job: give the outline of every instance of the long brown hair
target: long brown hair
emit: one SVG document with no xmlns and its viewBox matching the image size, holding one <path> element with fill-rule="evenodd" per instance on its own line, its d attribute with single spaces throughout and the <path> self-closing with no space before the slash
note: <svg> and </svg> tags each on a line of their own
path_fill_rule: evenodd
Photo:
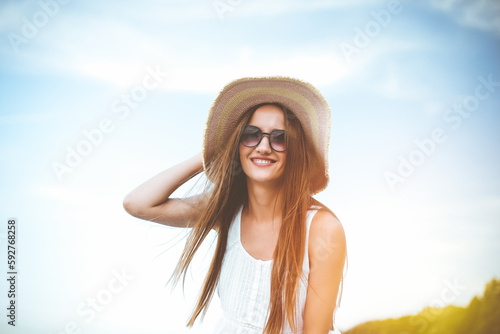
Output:
<svg viewBox="0 0 500 334">
<path fill-rule="evenodd" d="M 287 148 L 285 168 L 281 180 L 281 189 L 283 197 L 283 205 L 282 220 L 277 243 L 273 256 L 274 261 L 272 266 L 269 317 L 264 329 L 265 334 L 281 333 L 287 320 L 290 327 L 296 330 L 298 290 L 300 279 L 306 279 L 302 272 L 303 259 L 305 254 L 306 220 L 307 211 L 311 205 L 318 205 L 331 211 L 311 196 L 310 181 L 310 173 L 316 157 L 314 149 L 306 143 L 303 129 L 297 117 L 290 111 L 281 105 L 272 103 L 283 110 L 285 117 Z M 264 104 L 251 107 L 241 118 L 226 147 L 214 155 L 214 159 L 207 164 L 205 172 L 213 182 L 206 187 L 209 198 L 202 207 L 198 209 L 198 218 L 193 219 L 192 229 L 178 263 L 172 275 L 174 286 L 183 275 L 183 283 L 189 266 L 196 252 L 212 229 L 216 229 L 218 233 L 216 249 L 206 276 L 195 308 L 186 325 L 192 327 L 199 314 L 204 318 L 218 283 L 227 242 L 230 225 L 240 207 L 248 203 L 248 193 L 245 175 L 241 168 L 239 153 L 239 140 L 244 127 L 249 121 L 255 110 Z"/>
</svg>

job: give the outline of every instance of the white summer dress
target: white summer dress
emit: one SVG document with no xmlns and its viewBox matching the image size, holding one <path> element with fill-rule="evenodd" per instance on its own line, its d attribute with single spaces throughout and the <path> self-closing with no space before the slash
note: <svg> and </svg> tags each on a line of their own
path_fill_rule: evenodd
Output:
<svg viewBox="0 0 500 334">
<path fill-rule="evenodd" d="M 262 334 L 267 318 L 267 314 L 270 298 L 271 269 L 273 260 L 266 261 L 255 259 L 245 250 L 240 240 L 240 229 L 242 205 L 236 215 L 229 229 L 227 246 L 221 270 L 220 279 L 217 289 L 220 299 L 223 316 L 216 324 L 214 334 Z M 283 334 L 303 334 L 303 314 L 307 291 L 307 282 L 301 281 L 298 301 L 298 324 L 296 332 L 292 332 L 286 320 Z M 309 271 L 308 242 L 310 225 L 313 217 L 320 207 L 312 206 L 307 213 L 306 223 L 307 228 L 305 254 L 302 268 L 304 275 L 308 278 Z M 330 334 L 341 334 L 338 330 L 330 330 Z"/>
</svg>

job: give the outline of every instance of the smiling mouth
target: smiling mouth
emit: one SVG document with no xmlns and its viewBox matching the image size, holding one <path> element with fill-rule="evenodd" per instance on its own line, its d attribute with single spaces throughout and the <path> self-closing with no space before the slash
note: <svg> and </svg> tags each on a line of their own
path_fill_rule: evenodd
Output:
<svg viewBox="0 0 500 334">
<path fill-rule="evenodd" d="M 258 159 L 252 158 L 251 161 L 252 161 L 259 164 L 267 164 L 274 163 L 277 161 L 272 160 L 262 159 Z"/>
</svg>

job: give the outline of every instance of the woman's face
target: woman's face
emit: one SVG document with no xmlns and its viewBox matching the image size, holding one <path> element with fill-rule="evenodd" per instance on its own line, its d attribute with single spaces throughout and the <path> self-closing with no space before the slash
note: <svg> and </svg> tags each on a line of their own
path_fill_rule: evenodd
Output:
<svg viewBox="0 0 500 334">
<path fill-rule="evenodd" d="M 278 152 L 272 149 L 267 135 L 263 135 L 262 139 L 258 145 L 252 148 L 247 147 L 240 143 L 239 146 L 240 160 L 242 168 L 247 177 L 247 182 L 250 181 L 265 184 L 275 184 L 277 185 L 284 171 L 286 159 L 286 152 Z M 274 105 L 265 105 L 258 108 L 253 114 L 248 124 L 260 128 L 263 133 L 270 133 L 274 130 L 286 130 L 285 125 L 285 119 L 283 111 L 278 107 Z"/>
</svg>

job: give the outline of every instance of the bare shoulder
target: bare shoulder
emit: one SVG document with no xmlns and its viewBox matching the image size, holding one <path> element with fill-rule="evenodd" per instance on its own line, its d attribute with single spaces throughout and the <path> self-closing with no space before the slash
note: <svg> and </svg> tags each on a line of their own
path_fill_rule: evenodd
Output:
<svg viewBox="0 0 500 334">
<path fill-rule="evenodd" d="M 311 225 L 310 230 L 310 234 L 319 235 L 323 234 L 330 235 L 344 235 L 343 227 L 340 221 L 335 214 L 328 210 L 321 208 L 314 216 Z"/>
<path fill-rule="evenodd" d="M 310 257 L 318 259 L 326 259 L 326 257 L 335 255 L 342 257 L 345 252 L 346 241 L 345 238 L 345 233 L 341 223 L 334 213 L 326 209 L 322 208 L 315 214 L 312 220 L 309 233 L 309 245 L 308 249 L 310 254 Z"/>
</svg>

